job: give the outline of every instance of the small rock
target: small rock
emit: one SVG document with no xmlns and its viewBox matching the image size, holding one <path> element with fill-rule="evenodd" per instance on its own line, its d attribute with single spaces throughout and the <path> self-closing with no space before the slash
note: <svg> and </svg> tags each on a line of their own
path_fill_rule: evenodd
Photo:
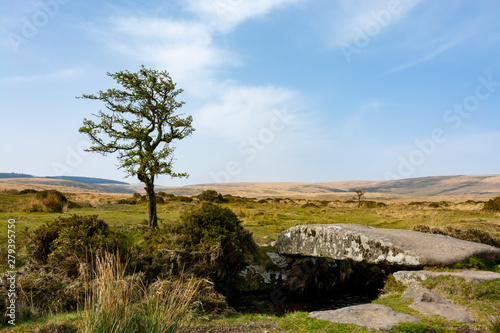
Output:
<svg viewBox="0 0 500 333">
<path fill-rule="evenodd" d="M 385 330 L 390 330 L 395 325 L 401 322 L 417 322 L 418 320 L 414 317 L 410 315 L 397 312 L 387 306 L 375 304 L 363 304 L 365 305 L 360 305 L 343 308 L 335 310 L 317 311 L 309 313 L 309 317 L 338 323 L 353 324 L 370 328 Z"/>
<path fill-rule="evenodd" d="M 498 280 L 500 280 L 500 273 L 491 272 L 487 271 L 475 271 L 469 270 L 458 272 L 442 272 L 424 271 L 420 270 L 418 271 L 399 271 L 394 273 L 393 275 L 396 281 L 406 284 L 419 283 L 424 281 L 429 278 L 432 278 L 444 276 L 450 276 L 459 278 L 463 278 L 466 282 L 477 283 L 488 282 Z"/>
<path fill-rule="evenodd" d="M 427 315 L 439 315 L 449 320 L 464 323 L 474 322 L 474 319 L 469 314 L 466 309 L 453 304 L 450 300 L 439 294 L 424 287 L 417 283 L 414 283 L 403 293 L 402 298 L 413 298 L 414 302 L 409 307 Z"/>
<path fill-rule="evenodd" d="M 288 265 L 288 261 L 286 256 L 283 256 L 273 252 L 266 252 L 267 256 L 269 257 L 273 264 L 281 269 L 286 269 Z"/>
</svg>

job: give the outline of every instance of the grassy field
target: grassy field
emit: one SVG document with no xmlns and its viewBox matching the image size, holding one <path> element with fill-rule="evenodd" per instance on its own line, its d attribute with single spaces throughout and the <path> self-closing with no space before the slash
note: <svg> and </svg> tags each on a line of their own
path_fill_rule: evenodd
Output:
<svg viewBox="0 0 500 333">
<path fill-rule="evenodd" d="M 358 208 L 358 202 L 351 200 L 328 200 L 292 198 L 268 198 L 248 200 L 234 200 L 219 205 L 231 209 L 240 219 L 244 227 L 252 232 L 255 240 L 259 245 L 269 246 L 277 237 L 280 232 L 292 226 L 304 224 L 353 223 L 382 228 L 411 229 L 418 225 L 443 228 L 447 225 L 460 230 L 475 229 L 483 231 L 493 238 L 500 239 L 500 213 L 482 210 L 484 202 L 464 197 L 439 197 L 439 201 L 434 197 L 424 198 L 398 197 L 366 203 Z M 16 222 L 17 270 L 25 263 L 27 254 L 25 246 L 29 232 L 61 216 L 82 215 L 97 215 L 113 229 L 125 235 L 130 244 L 143 242 L 142 234 L 146 229 L 147 207 L 144 201 L 133 199 L 132 195 L 122 194 L 76 193 L 64 193 L 71 203 L 66 205 L 63 212 L 29 212 L 30 203 L 37 200 L 35 193 L 20 195 L 16 190 L 2 190 L 0 194 L 0 218 L 4 230 L 0 232 L 1 255 L 0 262 L 4 268 L 6 263 L 7 221 L 13 218 Z M 342 325 L 311 319 L 303 312 L 294 312 L 282 317 L 266 315 L 234 314 L 221 318 L 202 316 L 192 318 L 190 332 L 368 332 L 368 330 L 350 325 Z M 474 327 L 486 330 L 491 315 L 500 310 L 500 283 L 494 283 L 476 288 L 465 285 L 463 281 L 441 280 L 429 286 L 433 289 L 452 296 L 454 301 L 469 308 L 478 320 Z M 84 314 L 80 311 L 52 316 L 41 316 L 15 327 L 12 332 L 67 332 L 63 329 L 67 324 L 83 318 Z M 191 201 L 183 197 L 175 197 L 158 204 L 159 227 L 178 224 L 179 218 L 201 204 L 197 199 Z M 453 332 L 462 326 L 429 316 L 420 316 L 423 324 L 410 327 L 400 327 L 396 332 Z M 401 286 L 393 283 L 387 286 L 385 293 L 376 302 L 390 306 L 404 312 L 415 314 L 401 298 Z M 372 195 L 367 198 L 372 201 L 377 195 Z"/>
</svg>

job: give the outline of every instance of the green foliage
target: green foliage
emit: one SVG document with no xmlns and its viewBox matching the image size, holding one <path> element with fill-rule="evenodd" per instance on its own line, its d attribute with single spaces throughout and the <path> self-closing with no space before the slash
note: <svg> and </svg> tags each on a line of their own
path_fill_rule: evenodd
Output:
<svg viewBox="0 0 500 333">
<path fill-rule="evenodd" d="M 300 207 L 303 208 L 320 208 L 317 205 L 311 202 L 309 202 L 304 204 Z"/>
<path fill-rule="evenodd" d="M 176 196 L 175 199 L 181 202 L 189 203 L 193 201 L 194 200 L 190 197 L 184 196 Z"/>
<path fill-rule="evenodd" d="M 478 300 L 489 301 L 500 301 L 500 280 L 480 283 L 469 283 L 462 279 L 450 277 L 440 277 L 435 279 L 428 279 L 423 282 L 422 285 L 439 293 L 445 296 L 451 296 L 456 297 L 473 302 Z"/>
<path fill-rule="evenodd" d="M 491 316 L 493 317 L 489 318 L 489 326 L 488 328 L 491 333 L 500 333 L 500 316 Z"/>
<path fill-rule="evenodd" d="M 492 236 L 490 233 L 474 228 L 461 229 L 448 226 L 442 228 L 426 226 L 427 225 L 416 225 L 412 227 L 412 231 L 417 231 L 426 233 L 435 234 L 445 235 L 453 237 L 464 240 L 481 243 L 493 246 L 500 247 L 500 239 Z"/>
<path fill-rule="evenodd" d="M 487 201 L 484 205 L 483 210 L 490 211 L 500 211 L 500 196 L 498 196 Z"/>
<path fill-rule="evenodd" d="M 119 204 L 124 204 L 133 205 L 137 204 L 137 201 L 134 199 L 121 199 L 116 202 Z"/>
<path fill-rule="evenodd" d="M 204 203 L 202 207 L 182 216 L 178 232 L 181 236 L 183 245 L 185 250 L 193 255 L 193 259 L 197 266 L 204 272 L 215 274 L 220 277 L 236 273 L 249 259 L 256 250 L 256 245 L 252 238 L 251 233 L 243 228 L 238 218 L 230 209 L 221 207 L 210 203 Z"/>
<path fill-rule="evenodd" d="M 22 190 L 18 193 L 19 195 L 34 194 L 38 192 L 39 191 L 37 191 L 33 189 L 25 189 L 23 190 Z"/>
<path fill-rule="evenodd" d="M 204 201 L 217 203 L 221 203 L 226 202 L 226 201 L 221 194 L 214 190 L 204 190 L 203 192 L 196 196 L 200 201 Z"/>
<path fill-rule="evenodd" d="M 386 204 L 382 202 L 368 201 L 362 201 L 362 207 L 367 208 L 381 208 L 386 206 Z"/>
<path fill-rule="evenodd" d="M 29 239 L 28 248 L 31 258 L 40 263 L 54 262 L 54 266 L 60 266 L 64 262 L 71 259 L 85 261 L 86 257 L 91 253 L 100 250 L 116 250 L 118 245 L 115 238 L 111 237 L 108 225 L 99 219 L 97 215 L 91 215 L 83 216 L 73 215 L 69 217 L 60 217 L 28 234 Z"/>
<path fill-rule="evenodd" d="M 124 169 L 128 175 L 135 176 L 146 185 L 149 200 L 154 196 L 154 180 L 158 175 L 165 174 L 174 177 L 188 177 L 187 173 L 177 173 L 173 171 L 173 154 L 175 149 L 173 142 L 190 136 L 194 131 L 191 115 L 183 118 L 181 114 L 176 114 L 177 109 L 181 108 L 185 102 L 175 100 L 182 93 L 183 89 L 177 89 L 168 72 L 146 69 L 143 65 L 137 73 L 126 71 L 117 72 L 113 74 L 107 73 L 125 90 L 111 89 L 104 91 L 99 91 L 97 95 L 84 94 L 81 98 L 102 101 L 111 113 L 107 114 L 101 111 L 95 115 L 101 122 L 96 124 L 93 120 L 84 119 L 80 132 L 87 134 L 93 145 L 87 150 L 105 155 L 109 153 L 118 153 L 119 167 Z M 148 208 L 149 222 L 149 227 L 157 228 L 157 219 L 156 202 L 149 202 Z"/>
<path fill-rule="evenodd" d="M 473 257 L 469 258 L 468 263 L 455 263 L 452 268 L 464 269 L 464 268 L 481 270 L 490 271 L 500 273 L 500 266 L 493 262 L 488 261 L 477 257 Z"/>
</svg>

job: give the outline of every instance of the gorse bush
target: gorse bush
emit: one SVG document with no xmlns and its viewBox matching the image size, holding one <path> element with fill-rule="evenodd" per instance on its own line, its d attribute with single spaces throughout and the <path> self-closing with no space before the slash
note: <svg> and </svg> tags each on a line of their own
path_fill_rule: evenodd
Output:
<svg viewBox="0 0 500 333">
<path fill-rule="evenodd" d="M 116 250 L 118 244 L 116 239 L 112 237 L 108 225 L 97 217 L 97 215 L 87 215 L 85 216 L 73 215 L 69 217 L 61 217 L 47 224 L 40 227 L 28 234 L 28 249 L 30 254 L 30 258 L 40 263 L 46 263 L 50 260 L 59 265 L 70 257 L 84 261 L 89 254 L 101 250 Z"/>
<path fill-rule="evenodd" d="M 220 203 L 226 202 L 226 199 L 221 194 L 214 190 L 205 190 L 196 197 L 201 201 Z"/>
<path fill-rule="evenodd" d="M 489 200 L 484 204 L 483 210 L 494 211 L 500 211 L 500 196 L 498 197 L 496 197 Z"/>
<path fill-rule="evenodd" d="M 120 247 L 117 238 L 111 233 L 107 224 L 99 219 L 96 215 L 86 216 L 73 215 L 65 218 L 59 218 L 28 233 L 27 249 L 29 254 L 27 263 L 18 279 L 19 297 L 19 303 L 24 304 L 33 313 L 42 314 L 76 310 L 81 305 L 84 298 L 84 283 L 83 278 L 91 268 L 98 254 L 115 251 Z"/>
<path fill-rule="evenodd" d="M 182 216 L 180 225 L 177 230 L 180 235 L 184 249 L 193 256 L 193 262 L 203 271 L 210 273 L 214 273 L 221 277 L 225 275 L 234 273 L 252 257 L 257 247 L 253 240 L 251 232 L 247 231 L 242 227 L 239 219 L 230 209 L 221 207 L 210 203 L 204 203 L 202 207 Z"/>
</svg>

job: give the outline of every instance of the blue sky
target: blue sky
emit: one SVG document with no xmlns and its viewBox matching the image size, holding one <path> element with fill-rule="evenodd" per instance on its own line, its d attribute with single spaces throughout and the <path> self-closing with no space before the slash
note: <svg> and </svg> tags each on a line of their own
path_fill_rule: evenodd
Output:
<svg viewBox="0 0 500 333">
<path fill-rule="evenodd" d="M 388 1 L 304 0 L 238 0 L 128 1 L 25 0 L 2 2 L 0 10 L 1 47 L 0 106 L 0 172 L 19 172 L 46 176 L 61 175 L 99 177 L 122 180 L 126 174 L 116 168 L 117 158 L 82 151 L 89 143 L 86 137 L 78 132 L 83 120 L 104 107 L 99 102 L 79 99 L 74 97 L 114 87 L 116 83 L 105 74 L 122 70 L 137 71 L 141 65 L 167 71 L 184 92 L 179 98 L 186 102 L 181 112 L 193 115 L 196 133 L 176 145 L 174 171 L 190 173 L 190 179 L 173 179 L 160 175 L 157 185 L 180 185 L 218 182 L 263 181 L 323 182 L 341 180 L 380 180 L 427 176 L 467 174 L 499 174 L 500 163 L 500 1 L 470 1 L 392 0 Z"/>
</svg>

